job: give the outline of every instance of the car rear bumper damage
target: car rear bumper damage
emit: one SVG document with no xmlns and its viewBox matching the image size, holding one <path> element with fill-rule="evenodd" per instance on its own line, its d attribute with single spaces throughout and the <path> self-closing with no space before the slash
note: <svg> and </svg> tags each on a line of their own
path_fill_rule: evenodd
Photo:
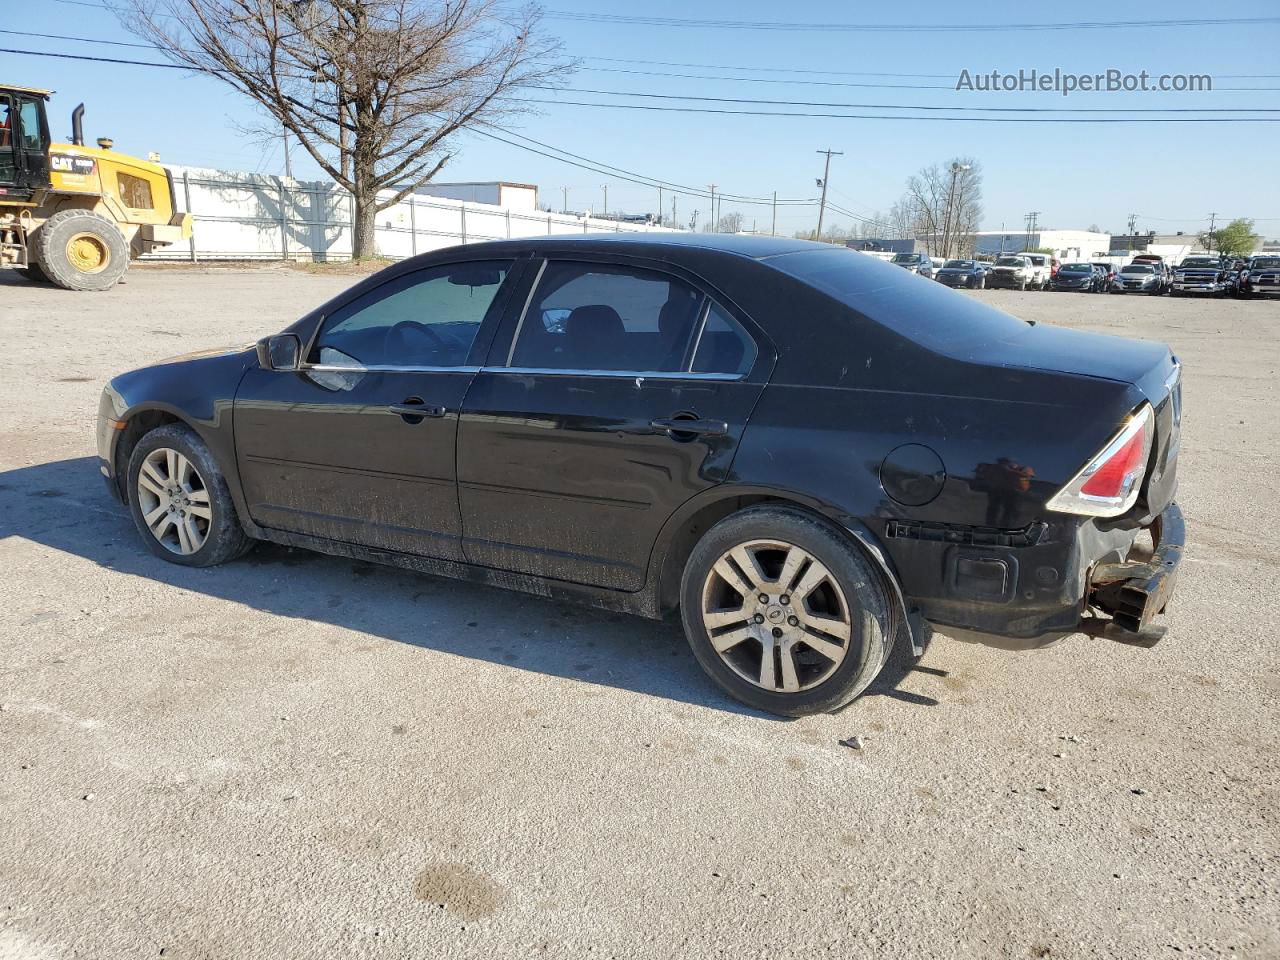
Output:
<svg viewBox="0 0 1280 960">
<path fill-rule="evenodd" d="M 1151 647 L 1161 639 L 1167 627 L 1152 623 L 1155 617 L 1165 612 L 1173 591 L 1185 543 L 1185 524 L 1180 508 L 1172 503 L 1157 519 L 1151 528 L 1154 549 L 1149 560 L 1128 560 L 1116 563 L 1098 563 L 1090 573 L 1088 602 L 1091 608 L 1110 617 L 1090 615 L 1082 619 L 1080 629 L 1083 633 L 1137 646 Z"/>
<path fill-rule="evenodd" d="M 1141 646 L 1152 646 L 1164 631 L 1151 622 L 1168 604 L 1184 542 L 1184 525 L 1179 507 L 1171 505 L 1149 526 L 1155 552 L 1145 553 L 1139 531 L 1089 519 L 1065 519 L 1032 524 L 1022 531 L 891 521 L 885 533 L 885 544 L 901 579 L 907 605 L 942 634 L 1012 649 L 1035 649 L 1072 634 L 1083 633 Z"/>
</svg>

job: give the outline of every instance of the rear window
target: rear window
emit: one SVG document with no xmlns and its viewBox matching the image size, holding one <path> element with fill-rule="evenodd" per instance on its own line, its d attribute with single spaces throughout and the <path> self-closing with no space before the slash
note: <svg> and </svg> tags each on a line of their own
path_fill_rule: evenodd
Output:
<svg viewBox="0 0 1280 960">
<path fill-rule="evenodd" d="M 1091 273 L 1093 268 L 1093 264 L 1082 264 L 1076 263 L 1074 264 L 1066 264 L 1060 268 L 1060 272 L 1069 273 Z"/>
<path fill-rule="evenodd" d="M 872 320 L 906 337 L 931 348 L 949 350 L 971 344 L 1002 339 L 1026 330 L 1026 322 L 962 295 L 939 283 L 920 283 L 918 278 L 875 259 L 850 257 L 847 251 L 832 250 L 787 254 L 769 258 L 764 262 L 809 285 Z"/>
</svg>

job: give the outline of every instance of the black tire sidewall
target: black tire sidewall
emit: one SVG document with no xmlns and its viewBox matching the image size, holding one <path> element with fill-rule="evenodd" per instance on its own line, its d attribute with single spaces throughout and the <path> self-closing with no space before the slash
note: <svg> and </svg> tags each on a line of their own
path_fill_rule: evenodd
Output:
<svg viewBox="0 0 1280 960">
<path fill-rule="evenodd" d="M 787 507 L 763 506 L 747 508 L 720 521 L 696 544 L 686 564 L 681 585 L 681 615 L 685 633 L 696 659 L 711 678 L 732 697 L 754 708 L 788 717 L 833 711 L 853 700 L 876 676 L 887 659 L 892 642 L 890 602 L 881 573 L 850 536 L 819 516 Z M 844 594 L 854 627 L 850 651 L 835 672 L 818 686 L 794 694 L 765 691 L 740 677 L 721 659 L 712 646 L 701 618 L 702 590 L 706 574 L 721 555 L 735 545 L 753 539 L 778 539 L 801 547 L 825 565 L 838 582 Z"/>
<path fill-rule="evenodd" d="M 244 552 L 251 543 L 241 527 L 225 477 L 205 444 L 191 428 L 179 423 L 157 428 L 146 434 L 133 449 L 128 465 L 126 490 L 130 512 L 140 536 L 152 552 L 166 561 L 181 565 L 197 567 L 212 566 L 232 559 Z M 208 490 L 212 519 L 207 537 L 200 549 L 189 555 L 175 554 L 158 541 L 148 528 L 143 517 L 137 491 L 138 473 L 146 456 L 160 447 L 174 448 L 188 458 L 196 469 Z"/>
<path fill-rule="evenodd" d="M 42 224 L 36 234 L 39 264 L 50 280 L 65 289 L 96 292 L 106 290 L 115 285 L 126 272 L 129 262 L 129 246 L 123 235 L 113 222 L 97 213 L 84 210 L 65 210 L 55 214 Z M 110 261 L 100 273 L 86 274 L 76 269 L 66 256 L 67 241 L 77 233 L 91 233 L 103 241 L 109 251 Z"/>
</svg>

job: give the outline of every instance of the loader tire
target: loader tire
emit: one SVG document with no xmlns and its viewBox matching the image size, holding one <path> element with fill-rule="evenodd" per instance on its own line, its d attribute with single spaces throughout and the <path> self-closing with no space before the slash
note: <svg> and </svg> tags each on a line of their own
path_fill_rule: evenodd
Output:
<svg viewBox="0 0 1280 960">
<path fill-rule="evenodd" d="M 115 285 L 128 268 L 129 248 L 124 237 L 112 221 L 99 214 L 82 210 L 64 210 L 53 215 L 37 230 L 38 260 L 44 272 L 52 282 L 66 289 L 78 291 L 104 291 Z"/>
</svg>

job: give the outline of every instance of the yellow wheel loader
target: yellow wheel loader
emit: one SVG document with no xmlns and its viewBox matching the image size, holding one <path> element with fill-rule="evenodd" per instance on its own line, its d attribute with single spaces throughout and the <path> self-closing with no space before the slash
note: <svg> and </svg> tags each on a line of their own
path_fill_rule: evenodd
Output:
<svg viewBox="0 0 1280 960">
<path fill-rule="evenodd" d="M 17 268 L 32 280 L 47 280 L 69 290 L 96 291 L 109 289 L 122 278 L 132 258 L 191 236 L 191 214 L 177 213 L 172 176 L 160 164 L 113 152 L 110 139 L 98 139 L 98 147 L 85 147 L 82 129 L 83 103 L 72 113 L 72 144 L 51 143 L 46 107 L 51 91 L 0 85 L 0 267 Z"/>
</svg>

